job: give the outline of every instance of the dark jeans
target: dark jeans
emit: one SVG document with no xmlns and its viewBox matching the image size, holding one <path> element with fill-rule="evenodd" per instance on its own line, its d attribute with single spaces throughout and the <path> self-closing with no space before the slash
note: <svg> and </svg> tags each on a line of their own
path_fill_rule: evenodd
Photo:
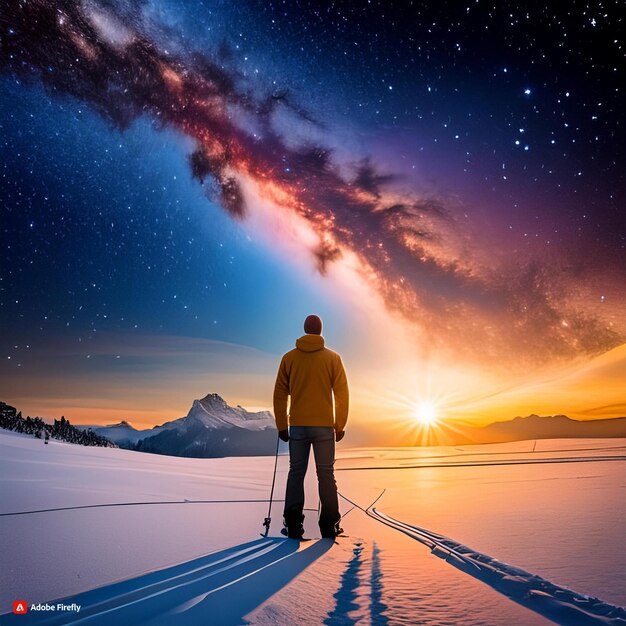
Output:
<svg viewBox="0 0 626 626">
<path fill-rule="evenodd" d="M 297 526 L 302 522 L 305 497 L 304 490 L 304 480 L 308 464 L 310 449 L 312 444 L 315 458 L 321 508 L 319 523 L 321 528 L 332 528 L 340 519 L 336 484 L 334 476 L 335 445 L 334 428 L 330 427 L 304 426 L 291 426 L 290 431 L 289 447 L 290 455 L 290 469 L 287 482 L 284 516 L 287 526 Z"/>
</svg>

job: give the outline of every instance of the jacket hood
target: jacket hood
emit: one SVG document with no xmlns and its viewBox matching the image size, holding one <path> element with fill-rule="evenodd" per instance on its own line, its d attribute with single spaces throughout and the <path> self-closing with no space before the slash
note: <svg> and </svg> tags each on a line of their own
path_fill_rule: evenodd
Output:
<svg viewBox="0 0 626 626">
<path fill-rule="evenodd" d="M 320 350 L 324 348 L 324 339 L 321 335 L 307 334 L 296 340 L 296 347 L 300 350 L 304 352 L 312 352 Z"/>
</svg>

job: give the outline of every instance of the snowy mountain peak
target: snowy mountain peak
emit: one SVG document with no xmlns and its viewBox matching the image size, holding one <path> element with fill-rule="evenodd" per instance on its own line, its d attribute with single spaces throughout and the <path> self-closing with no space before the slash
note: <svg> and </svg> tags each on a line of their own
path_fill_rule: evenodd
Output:
<svg viewBox="0 0 626 626">
<path fill-rule="evenodd" d="M 107 426 L 91 426 L 95 433 L 103 435 L 120 446 L 143 451 L 186 456 L 221 456 L 225 454 L 273 454 L 276 443 L 276 429 L 274 417 L 269 410 L 252 412 L 239 405 L 232 407 L 218 393 L 209 393 L 203 398 L 194 400 L 187 415 L 152 428 L 137 430 L 125 421 Z M 83 430 L 90 427 L 82 425 Z"/>
<path fill-rule="evenodd" d="M 190 410 L 183 422 L 191 421 L 200 422 L 206 427 L 212 429 L 237 427 L 252 430 L 260 430 L 274 427 L 274 420 L 270 411 L 249 412 L 239 405 L 235 407 L 230 406 L 223 398 L 216 393 L 212 393 L 199 400 L 194 400 Z"/>
<path fill-rule="evenodd" d="M 219 408 L 223 409 L 230 408 L 226 402 L 219 394 L 215 393 L 210 393 L 200 400 L 195 400 L 194 404 L 197 402 L 201 403 L 205 406 L 215 408 Z"/>
</svg>

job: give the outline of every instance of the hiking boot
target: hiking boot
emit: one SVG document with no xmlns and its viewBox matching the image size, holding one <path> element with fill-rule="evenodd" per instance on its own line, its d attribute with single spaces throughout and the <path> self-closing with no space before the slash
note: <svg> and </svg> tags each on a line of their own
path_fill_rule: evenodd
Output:
<svg viewBox="0 0 626 626">
<path fill-rule="evenodd" d="M 281 533 L 291 539 L 301 540 L 304 534 L 304 528 L 301 523 L 299 526 L 292 526 L 288 527 L 286 526 L 281 529 Z"/>
<path fill-rule="evenodd" d="M 285 514 L 283 518 L 284 527 L 281 532 L 289 538 L 294 539 L 301 539 L 304 534 L 304 525 L 303 527 L 304 515 L 301 513 L 296 513 L 290 512 Z"/>
<path fill-rule="evenodd" d="M 340 526 L 338 521 L 337 523 L 331 526 L 320 526 L 320 529 L 322 538 L 331 538 L 333 539 L 344 532 Z"/>
</svg>

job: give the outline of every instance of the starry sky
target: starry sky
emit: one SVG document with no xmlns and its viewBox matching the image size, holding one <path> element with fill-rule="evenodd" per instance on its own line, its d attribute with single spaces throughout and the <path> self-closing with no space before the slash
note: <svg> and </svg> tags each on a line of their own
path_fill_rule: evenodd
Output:
<svg viewBox="0 0 626 626">
<path fill-rule="evenodd" d="M 548 8 L 529 3 L 247 2 L 86 0 L 82 2 L 7 0 L 0 8 L 0 238 L 0 397 L 32 415 L 67 416 L 80 423 L 110 423 L 124 418 L 142 427 L 185 414 L 192 399 L 217 390 L 232 404 L 268 408 L 278 359 L 301 333 L 302 318 L 314 311 L 324 319 L 327 342 L 343 354 L 353 388 L 353 418 L 364 434 L 381 418 L 392 431 L 420 400 L 434 403 L 445 417 L 480 423 L 532 412 L 566 413 L 584 419 L 626 414 L 623 390 L 626 288 L 625 221 L 624 11 L 619 2 L 555 4 Z"/>
</svg>

